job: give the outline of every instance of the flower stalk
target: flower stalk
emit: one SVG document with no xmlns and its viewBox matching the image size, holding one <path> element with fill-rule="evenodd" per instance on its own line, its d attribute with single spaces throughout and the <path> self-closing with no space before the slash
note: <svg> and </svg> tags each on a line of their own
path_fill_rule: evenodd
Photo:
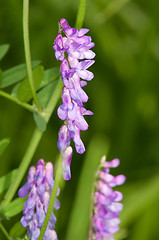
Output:
<svg viewBox="0 0 159 240">
<path fill-rule="evenodd" d="M 35 88 L 34 84 L 32 68 L 31 63 L 30 45 L 29 36 L 29 0 L 24 0 L 23 3 L 23 30 L 24 46 L 26 62 L 27 70 L 28 74 L 28 78 L 32 94 L 34 101 L 38 110 L 38 112 L 42 112 L 42 109 L 40 105 L 39 101 L 37 97 Z"/>
<path fill-rule="evenodd" d="M 5 236 L 7 240 L 11 240 L 11 238 L 8 233 L 7 231 L 2 224 L 1 222 L 0 224 L 0 228 L 3 233 Z"/>
<path fill-rule="evenodd" d="M 22 107 L 32 112 L 36 112 L 37 111 L 35 107 L 27 103 L 23 102 L 22 102 L 17 98 L 1 90 L 0 91 L 0 96 L 1 96 L 7 99 L 11 100 L 11 101 L 16 103 Z"/>
<path fill-rule="evenodd" d="M 58 189 L 60 181 L 61 181 L 62 175 L 62 159 L 60 155 L 59 154 L 58 162 L 58 166 L 56 172 L 55 180 L 53 190 L 51 196 L 49 205 L 45 219 L 42 227 L 40 233 L 38 240 L 43 240 L 43 237 L 45 233 L 46 229 L 47 228 L 50 217 L 54 204 Z"/>
<path fill-rule="evenodd" d="M 76 20 L 76 24 L 75 25 L 77 29 L 80 29 L 82 27 L 85 15 L 86 7 L 86 0 L 80 0 L 79 8 L 78 11 Z"/>
</svg>

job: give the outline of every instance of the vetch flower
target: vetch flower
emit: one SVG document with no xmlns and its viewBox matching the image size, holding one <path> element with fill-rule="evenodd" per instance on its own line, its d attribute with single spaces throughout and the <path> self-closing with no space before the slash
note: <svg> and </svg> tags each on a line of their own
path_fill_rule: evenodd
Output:
<svg viewBox="0 0 159 240">
<path fill-rule="evenodd" d="M 42 226 L 46 215 L 50 200 L 52 190 L 54 185 L 53 174 L 53 166 L 51 162 L 46 163 L 46 165 L 44 164 L 44 160 L 40 159 L 37 164 L 36 169 L 34 166 L 30 167 L 28 176 L 27 181 L 18 192 L 19 197 L 23 198 L 27 196 L 28 194 L 28 199 L 24 202 L 23 216 L 21 219 L 21 223 L 23 227 L 27 227 L 28 225 L 28 229 L 27 234 L 31 240 L 37 240 L 40 234 L 40 229 Z M 58 240 L 57 235 L 54 229 L 55 229 L 56 218 L 53 212 L 54 211 L 52 211 L 48 225 L 44 236 L 43 240 Z M 59 199 L 55 199 L 54 208 L 55 210 L 59 209 L 60 205 Z M 59 194 L 59 190 L 58 188 L 57 197 Z"/>
<path fill-rule="evenodd" d="M 110 169 L 108 168 L 113 168 L 118 166 L 120 163 L 119 159 L 115 159 L 109 162 L 105 161 L 105 156 L 101 159 L 101 163 L 98 172 L 97 172 L 95 185 L 94 202 L 93 211 L 92 224 L 90 227 L 90 232 L 89 239 L 94 240 L 114 240 L 114 238 L 113 234 L 117 232 L 119 228 L 118 224 L 120 223 L 119 215 L 123 207 L 122 203 L 120 203 L 123 197 L 121 192 L 117 191 L 113 191 L 113 189 L 112 188 L 118 185 L 122 185 L 125 181 L 126 179 L 124 175 L 119 175 L 115 177 L 109 173 Z"/>
<path fill-rule="evenodd" d="M 86 115 L 90 115 L 94 114 L 90 111 L 88 111 L 83 107 L 83 103 L 88 102 L 88 96 L 82 88 L 87 85 L 87 81 L 91 81 L 94 77 L 93 73 L 87 70 L 90 66 L 94 64 L 95 60 L 91 60 L 95 57 L 95 53 L 91 49 L 95 45 L 92 41 L 91 37 L 85 35 L 90 30 L 83 28 L 79 30 L 75 28 L 71 28 L 66 20 L 62 18 L 59 22 L 59 26 L 60 30 L 55 39 L 53 48 L 54 50 L 56 59 L 61 61 L 61 75 L 64 86 L 62 94 L 62 99 L 63 103 L 59 107 L 57 113 L 60 119 L 64 121 L 64 125 L 60 129 L 59 133 L 59 137 L 57 145 L 61 153 L 63 160 L 63 176 L 65 180 L 69 180 L 71 177 L 70 167 L 72 154 L 72 149 L 70 146 L 70 140 L 73 139 L 75 146 L 77 152 L 81 154 L 85 153 L 85 148 L 83 143 L 80 137 L 80 130 L 84 131 L 88 129 L 88 125 L 83 116 Z M 62 31 L 66 35 L 62 37 Z"/>
</svg>

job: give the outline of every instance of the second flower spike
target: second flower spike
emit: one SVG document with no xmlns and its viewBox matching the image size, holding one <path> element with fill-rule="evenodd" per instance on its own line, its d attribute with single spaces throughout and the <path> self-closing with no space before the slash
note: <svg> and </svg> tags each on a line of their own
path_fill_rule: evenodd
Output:
<svg viewBox="0 0 159 240">
<path fill-rule="evenodd" d="M 44 164 L 44 160 L 40 159 L 37 164 L 36 169 L 33 165 L 29 170 L 29 172 L 28 176 L 27 181 L 18 192 L 19 197 L 23 198 L 27 196 L 28 192 L 29 194 L 28 199 L 24 202 L 23 216 L 21 219 L 21 223 L 23 227 L 28 227 L 27 235 L 28 235 L 31 240 L 37 240 L 40 234 L 40 230 L 43 225 L 49 204 L 52 191 L 54 185 L 53 174 L 53 166 L 51 162 L 46 163 L 46 165 Z M 53 211 L 52 211 L 48 225 L 44 236 L 43 240 L 58 240 L 57 235 L 54 229 L 55 229 L 56 218 Z M 55 210 L 59 209 L 60 205 L 59 199 L 55 199 L 54 208 Z M 58 188 L 57 196 L 58 196 L 60 191 Z"/>
<path fill-rule="evenodd" d="M 110 169 L 110 168 L 114 168 L 118 166 L 120 163 L 119 159 L 113 159 L 113 160 L 109 162 L 105 161 L 105 156 L 101 159 L 101 163 L 97 172 L 95 182 L 92 202 L 93 200 L 93 206 L 91 210 L 91 217 L 90 222 L 91 220 L 89 235 L 89 240 L 115 240 L 114 235 L 118 230 L 119 232 L 119 228 L 118 224 L 120 223 L 119 215 L 121 211 L 123 206 L 120 202 L 122 199 L 122 193 L 118 191 L 113 191 L 113 189 L 112 188 L 117 186 L 118 185 L 122 185 L 125 181 L 126 179 L 124 175 L 122 175 L 114 176 L 109 173 Z"/>
</svg>

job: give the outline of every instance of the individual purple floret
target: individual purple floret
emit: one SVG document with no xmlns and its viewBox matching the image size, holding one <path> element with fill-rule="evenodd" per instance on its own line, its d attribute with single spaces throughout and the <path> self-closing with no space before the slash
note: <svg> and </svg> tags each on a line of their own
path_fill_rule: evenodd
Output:
<svg viewBox="0 0 159 240">
<path fill-rule="evenodd" d="M 88 125 L 83 116 L 86 115 L 90 115 L 94 114 L 90 111 L 88 111 L 83 107 L 83 103 L 88 102 L 88 95 L 84 92 L 83 87 L 87 85 L 87 81 L 91 81 L 94 77 L 93 73 L 87 70 L 95 61 L 91 59 L 95 58 L 95 53 L 91 49 L 95 45 L 92 41 L 91 37 L 84 35 L 90 30 L 83 28 L 79 30 L 75 28 L 71 28 L 68 23 L 64 18 L 59 21 L 59 32 L 56 37 L 53 48 L 55 52 L 56 59 L 61 61 L 61 75 L 64 86 L 62 94 L 62 103 L 57 112 L 60 119 L 65 121 L 59 132 L 59 138 L 57 144 L 62 156 L 63 160 L 63 176 L 65 180 L 69 180 L 71 177 L 70 168 L 72 153 L 72 149 L 70 146 L 70 140 L 73 139 L 75 146 L 77 152 L 81 154 L 85 153 L 85 148 L 83 143 L 80 137 L 80 130 L 84 131 L 88 129 Z M 62 37 L 62 31 L 66 35 Z M 69 151 L 67 150 L 69 146 Z"/>
<path fill-rule="evenodd" d="M 95 195 L 94 196 L 94 201 L 93 214 L 92 225 L 90 229 L 90 233 L 89 238 L 91 240 L 114 240 L 114 238 L 113 234 L 120 230 L 118 225 L 120 222 L 119 215 L 123 207 L 122 203 L 119 202 L 123 199 L 122 193 L 118 191 L 113 191 L 112 188 L 118 185 L 122 185 L 125 181 L 126 179 L 124 175 L 119 175 L 115 177 L 110 174 L 109 172 L 109 168 L 113 168 L 117 167 L 120 163 L 119 159 L 115 159 L 109 162 L 105 162 L 105 155 L 101 160 L 101 164 L 96 176 L 97 178 Z"/>
<path fill-rule="evenodd" d="M 21 219 L 21 223 L 23 227 L 27 227 L 28 225 L 28 229 L 27 234 L 31 240 L 37 240 L 40 234 L 40 228 L 42 227 L 49 204 L 52 190 L 54 185 L 53 174 L 53 166 L 51 162 L 46 163 L 46 165 L 44 164 L 44 160 L 40 159 L 37 164 L 36 169 L 34 166 L 30 167 L 28 175 L 27 181 L 18 192 L 19 197 L 24 198 L 29 194 L 27 199 L 24 204 L 23 215 Z M 52 211 L 48 225 L 44 236 L 43 240 L 58 240 L 57 235 L 54 229 L 55 229 L 56 218 L 53 212 L 54 211 Z M 55 199 L 54 208 L 55 210 L 59 209 L 60 205 L 59 199 Z M 59 194 L 59 190 L 58 188 L 57 197 Z"/>
</svg>

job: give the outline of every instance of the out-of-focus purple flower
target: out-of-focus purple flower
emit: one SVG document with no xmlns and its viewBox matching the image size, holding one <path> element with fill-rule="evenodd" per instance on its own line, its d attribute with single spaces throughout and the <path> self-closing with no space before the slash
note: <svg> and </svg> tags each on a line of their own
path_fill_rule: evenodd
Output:
<svg viewBox="0 0 159 240">
<path fill-rule="evenodd" d="M 62 80 L 64 84 L 62 95 L 62 100 L 63 102 L 57 111 L 59 118 L 65 121 L 59 132 L 59 138 L 57 144 L 62 156 L 63 160 L 63 176 L 65 180 L 71 179 L 70 168 L 72 153 L 72 149 L 68 148 L 70 146 L 70 140 L 73 139 L 75 146 L 77 152 L 81 154 L 85 153 L 85 148 L 83 143 L 80 137 L 80 130 L 84 131 L 88 129 L 88 125 L 83 116 L 86 115 L 92 115 L 93 113 L 84 109 L 83 103 L 88 101 L 88 96 L 82 88 L 87 85 L 87 81 L 91 81 L 94 77 L 93 73 L 87 70 L 90 66 L 94 64 L 95 60 L 91 60 L 95 57 L 95 53 L 91 49 L 95 45 L 92 41 L 91 37 L 85 35 L 90 30 L 83 28 L 79 30 L 75 28 L 71 28 L 66 20 L 62 18 L 59 23 L 60 30 L 56 37 L 53 48 L 55 52 L 56 59 L 61 61 L 61 68 L 60 66 Z M 62 31 L 66 35 L 62 37 Z M 70 161 L 66 161 L 66 155 Z M 69 149 L 70 154 L 68 154 L 68 149 Z"/>
<path fill-rule="evenodd" d="M 27 196 L 28 192 L 29 194 L 28 199 L 24 202 L 23 216 L 21 219 L 21 223 L 23 227 L 27 227 L 28 225 L 28 230 L 27 234 L 31 240 L 37 240 L 40 234 L 40 228 L 42 227 L 49 204 L 52 190 L 54 185 L 53 174 L 53 166 L 51 162 L 46 163 L 46 165 L 44 164 L 44 160 L 40 159 L 37 164 L 36 169 L 33 165 L 29 170 L 29 172 L 28 176 L 27 181 L 18 192 L 19 197 L 23 198 Z M 58 240 L 57 235 L 54 229 L 55 229 L 56 218 L 53 212 L 54 211 L 52 211 L 48 225 L 44 236 L 43 240 Z M 60 205 L 59 199 L 55 199 L 54 208 L 55 210 L 59 209 Z M 58 195 L 60 190 L 58 188 L 57 197 Z"/>
<path fill-rule="evenodd" d="M 118 224 L 120 223 L 119 215 L 123 207 L 122 203 L 118 202 L 121 201 L 123 196 L 121 195 L 123 194 L 118 191 L 113 191 L 113 189 L 112 188 L 118 185 L 122 185 L 125 181 L 126 179 L 124 175 L 119 175 L 115 177 L 109 173 L 109 168 L 113 168 L 118 166 L 120 162 L 119 159 L 115 159 L 109 162 L 105 161 L 105 155 L 101 160 L 101 164 L 97 173 L 96 178 L 97 176 L 97 181 L 95 187 L 96 189 L 94 197 L 93 218 L 92 225 L 90 231 L 91 235 L 89 239 L 98 240 L 114 240 L 114 238 L 113 234 L 117 232 L 119 228 Z"/>
</svg>

